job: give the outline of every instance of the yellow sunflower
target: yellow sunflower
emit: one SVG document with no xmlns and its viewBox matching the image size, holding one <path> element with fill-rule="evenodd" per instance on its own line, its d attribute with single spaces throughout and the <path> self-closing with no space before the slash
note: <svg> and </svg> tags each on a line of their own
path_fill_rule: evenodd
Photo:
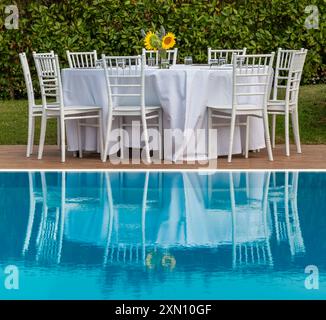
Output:
<svg viewBox="0 0 326 320">
<path fill-rule="evenodd" d="M 146 35 L 144 41 L 145 46 L 147 50 L 155 50 L 157 49 L 158 39 L 157 35 L 151 31 L 148 31 Z"/>
<path fill-rule="evenodd" d="M 176 39 L 174 34 L 170 32 L 168 33 L 163 37 L 162 42 L 162 48 L 167 50 L 172 48 L 175 44 L 176 42 L 175 38 Z"/>
</svg>

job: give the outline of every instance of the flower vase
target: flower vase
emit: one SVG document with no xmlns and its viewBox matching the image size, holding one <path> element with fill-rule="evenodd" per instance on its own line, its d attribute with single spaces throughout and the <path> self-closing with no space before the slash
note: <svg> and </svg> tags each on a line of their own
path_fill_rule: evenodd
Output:
<svg viewBox="0 0 326 320">
<path fill-rule="evenodd" d="M 163 49 L 159 49 L 158 51 L 159 67 L 161 69 L 168 69 L 169 67 L 169 62 L 167 58 L 167 51 Z"/>
</svg>

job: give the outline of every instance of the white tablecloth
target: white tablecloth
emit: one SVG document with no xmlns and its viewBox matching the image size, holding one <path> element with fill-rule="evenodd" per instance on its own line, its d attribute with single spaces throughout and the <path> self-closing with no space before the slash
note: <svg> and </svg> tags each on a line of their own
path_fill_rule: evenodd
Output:
<svg viewBox="0 0 326 320">
<path fill-rule="evenodd" d="M 165 129 L 178 129 L 185 134 L 188 130 L 207 129 L 207 104 L 224 105 L 231 105 L 232 97 L 232 67 L 211 68 L 203 66 L 192 66 L 176 65 L 167 70 L 152 68 L 145 68 L 145 99 L 147 105 L 161 105 L 163 109 L 163 125 Z M 63 69 L 62 74 L 63 81 L 64 101 L 66 106 L 73 105 L 97 105 L 103 107 L 105 120 L 107 115 L 108 103 L 105 75 L 103 69 Z M 173 152 L 165 152 L 164 158 L 168 160 L 203 160 L 207 158 L 206 145 L 206 135 L 204 130 L 195 145 L 190 144 L 196 140 L 185 138 L 177 144 Z M 263 124 L 261 119 L 251 118 L 249 149 L 259 149 L 265 147 Z M 85 128 L 82 134 L 83 148 L 88 151 L 98 150 L 97 138 L 95 128 Z M 229 127 L 218 128 L 217 149 L 218 155 L 226 155 L 228 151 Z M 78 143 L 75 120 L 67 124 L 67 138 L 68 150 L 73 151 L 78 150 Z M 240 132 L 240 128 L 236 128 L 233 153 L 241 153 L 244 140 L 244 132 Z M 186 140 L 187 149 L 180 153 L 180 148 Z"/>
</svg>

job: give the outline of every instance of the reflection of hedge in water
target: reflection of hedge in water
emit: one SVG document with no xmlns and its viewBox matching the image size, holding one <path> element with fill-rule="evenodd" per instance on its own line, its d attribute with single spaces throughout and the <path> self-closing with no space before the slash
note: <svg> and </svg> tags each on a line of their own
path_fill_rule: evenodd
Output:
<svg viewBox="0 0 326 320">
<path fill-rule="evenodd" d="M 217 0 L 126 0 L 99 0 L 94 3 L 88 0 L 63 0 L 59 2 L 52 0 L 17 0 L 20 12 L 19 30 L 4 30 L 4 5 L 14 2 L 5 0 L 0 3 L 0 39 L 1 45 L 0 68 L 1 72 L 0 83 L 0 98 L 23 96 L 25 89 L 17 52 L 26 51 L 30 54 L 32 50 L 43 51 L 55 50 L 60 56 L 62 64 L 66 63 L 65 53 L 66 49 L 83 51 L 97 49 L 99 53 L 116 54 L 132 54 L 139 53 L 143 45 L 140 29 L 154 29 L 163 24 L 168 31 L 174 31 L 178 38 L 177 43 L 180 52 L 179 60 L 183 62 L 183 57 L 191 54 L 196 62 L 205 62 L 207 58 L 207 47 L 224 48 L 238 48 L 247 47 L 249 52 L 269 52 L 278 48 L 305 48 L 309 49 L 304 75 L 304 82 L 325 82 L 326 75 L 325 46 L 325 7 L 324 0 L 274 0 L 256 1 L 236 0 L 221 1 Z M 304 24 L 308 14 L 304 12 L 306 5 L 316 4 L 319 8 L 319 30 L 305 29 Z"/>
<path fill-rule="evenodd" d="M 28 191 L 28 176 L 26 172 L 15 173 L 15 179 L 10 180 L 10 175 L 13 173 L 1 172 L 0 175 L 0 246 L 0 261 L 4 256 L 11 257 L 19 257 L 21 253 L 23 242 L 23 238 L 26 233 L 26 228 L 28 217 L 29 196 Z"/>
<path fill-rule="evenodd" d="M 300 220 L 302 228 L 303 237 L 306 239 L 305 243 L 308 253 L 317 250 L 323 250 L 326 254 L 326 243 L 325 239 L 326 229 L 326 204 L 325 197 L 326 175 L 325 173 L 309 173 L 301 172 L 299 178 L 298 206 L 299 208 Z M 319 257 L 320 261 L 314 261 L 314 263 L 321 267 L 323 262 L 323 267 L 326 267 L 325 254 L 324 257 Z M 307 214 L 300 214 L 301 211 L 305 212 Z"/>
</svg>

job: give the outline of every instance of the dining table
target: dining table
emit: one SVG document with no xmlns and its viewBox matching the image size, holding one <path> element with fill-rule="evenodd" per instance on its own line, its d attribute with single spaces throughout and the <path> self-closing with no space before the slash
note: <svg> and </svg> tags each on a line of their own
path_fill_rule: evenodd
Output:
<svg viewBox="0 0 326 320">
<path fill-rule="evenodd" d="M 175 137 L 173 148 L 166 148 L 163 153 L 164 159 L 175 162 L 180 161 L 196 161 L 208 159 L 207 144 L 207 105 L 214 105 L 232 106 L 233 74 L 233 65 L 225 65 L 213 67 L 206 65 L 174 65 L 167 69 L 161 69 L 157 67 L 145 67 L 145 105 L 161 105 L 163 112 L 163 126 L 164 130 L 170 129 L 169 137 Z M 77 105 L 100 106 L 103 110 L 104 133 L 109 106 L 108 91 L 104 69 L 99 67 L 90 69 L 62 69 L 62 76 L 64 101 L 65 107 Z M 225 122 L 225 126 L 219 127 L 216 132 L 216 138 L 210 143 L 215 143 L 212 154 L 212 159 L 228 153 L 230 129 L 228 125 L 229 119 L 219 119 L 216 121 Z M 249 150 L 255 150 L 265 148 L 264 128 L 262 119 L 250 117 Z M 99 145 L 98 136 L 94 127 L 82 127 L 81 139 L 82 143 L 82 150 L 99 152 Z M 67 122 L 66 130 L 67 134 L 68 151 L 78 151 L 77 121 L 72 120 Z M 243 127 L 236 127 L 234 137 L 233 154 L 242 153 L 245 143 L 245 131 Z M 141 148 L 140 141 L 135 141 L 131 139 L 124 139 L 125 147 Z M 118 128 L 118 122 L 115 118 L 112 129 Z M 262 103 L 257 100 L 250 103 Z M 153 148 L 159 148 L 157 143 Z M 247 99 L 255 99 L 253 96 Z M 164 145 L 169 142 L 165 140 Z"/>
</svg>

